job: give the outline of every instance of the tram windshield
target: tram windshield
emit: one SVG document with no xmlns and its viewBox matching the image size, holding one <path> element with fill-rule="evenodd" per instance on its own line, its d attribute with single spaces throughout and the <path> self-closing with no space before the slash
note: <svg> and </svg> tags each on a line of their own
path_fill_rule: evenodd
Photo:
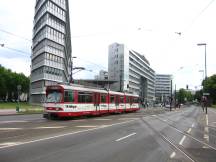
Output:
<svg viewBox="0 0 216 162">
<path fill-rule="evenodd" d="M 51 90 L 47 92 L 46 102 L 51 103 L 56 103 L 61 101 L 62 97 L 62 93 L 60 91 L 56 90 Z"/>
</svg>

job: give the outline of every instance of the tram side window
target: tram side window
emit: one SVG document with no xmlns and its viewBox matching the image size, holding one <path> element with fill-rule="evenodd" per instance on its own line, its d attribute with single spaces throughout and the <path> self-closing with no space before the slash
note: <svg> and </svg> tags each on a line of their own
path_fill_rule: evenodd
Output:
<svg viewBox="0 0 216 162">
<path fill-rule="evenodd" d="M 64 102 L 74 102 L 74 98 L 73 91 L 65 91 L 64 94 Z"/>
<path fill-rule="evenodd" d="M 115 104 L 118 105 L 119 105 L 119 96 L 116 96 Z"/>
<path fill-rule="evenodd" d="M 110 96 L 110 103 L 114 103 L 115 101 L 115 96 Z"/>
<path fill-rule="evenodd" d="M 106 95 L 101 95 L 101 103 L 106 103 Z"/>
<path fill-rule="evenodd" d="M 126 103 L 130 103 L 130 99 L 128 95 L 126 98 Z"/>
<path fill-rule="evenodd" d="M 122 96 L 120 96 L 120 103 L 124 103 L 124 97 Z"/>
<path fill-rule="evenodd" d="M 93 101 L 92 93 L 86 92 L 78 92 L 78 102 L 81 103 L 92 103 Z"/>
<path fill-rule="evenodd" d="M 138 98 L 134 98 L 133 103 L 138 103 L 139 102 Z"/>
<path fill-rule="evenodd" d="M 130 104 L 133 104 L 134 98 L 132 96 L 130 99 Z"/>
</svg>

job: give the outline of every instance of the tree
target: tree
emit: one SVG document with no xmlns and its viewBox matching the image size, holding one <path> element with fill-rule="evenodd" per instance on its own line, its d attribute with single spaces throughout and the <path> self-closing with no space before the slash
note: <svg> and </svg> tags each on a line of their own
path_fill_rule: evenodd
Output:
<svg viewBox="0 0 216 162">
<path fill-rule="evenodd" d="M 209 93 L 210 95 L 208 97 L 211 103 L 216 104 L 216 75 L 213 75 L 207 78 L 202 82 L 203 88 L 203 92 L 205 93 Z"/>
<path fill-rule="evenodd" d="M 176 95 L 178 95 L 176 97 L 179 103 L 185 103 L 187 101 L 193 101 L 193 96 L 190 91 L 186 91 L 185 89 L 180 89 L 179 92 L 178 91 Z"/>
<path fill-rule="evenodd" d="M 9 101 L 14 100 L 12 99 L 17 99 L 18 96 L 17 91 L 17 86 L 20 85 L 22 86 L 21 93 L 28 93 L 29 89 L 30 79 L 27 77 L 22 73 L 19 74 L 19 73 L 12 72 L 10 69 L 7 69 L 0 65 L 0 99 L 3 100 L 1 99 L 5 100 L 6 98 L 7 97 Z"/>
<path fill-rule="evenodd" d="M 201 100 L 201 98 L 203 94 L 203 90 L 198 90 L 200 91 L 196 91 L 194 97 L 194 99 L 198 101 L 199 103 Z"/>
</svg>

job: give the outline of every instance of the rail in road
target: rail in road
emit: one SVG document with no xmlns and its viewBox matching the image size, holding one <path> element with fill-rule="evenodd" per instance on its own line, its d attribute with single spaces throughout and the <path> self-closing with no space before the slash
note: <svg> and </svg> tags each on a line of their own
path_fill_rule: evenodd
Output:
<svg viewBox="0 0 216 162">
<path fill-rule="evenodd" d="M 190 161 L 202 162 L 215 161 L 216 157 L 216 132 L 215 128 L 216 122 L 216 115 L 215 111 L 207 115 L 198 107 L 193 106 L 170 112 L 150 114 L 146 114 L 142 112 L 93 118 L 61 121 L 51 121 L 39 119 L 27 120 L 27 118 L 16 120 L 5 120 L 0 122 L 0 162 L 8 161 L 12 162 L 39 161 L 83 161 L 81 162 L 90 161 L 98 162 L 101 161 L 111 161 L 116 162 L 123 161 L 127 162 L 132 161 L 146 161 L 150 162 L 159 161 L 184 161 L 192 162 Z"/>
</svg>

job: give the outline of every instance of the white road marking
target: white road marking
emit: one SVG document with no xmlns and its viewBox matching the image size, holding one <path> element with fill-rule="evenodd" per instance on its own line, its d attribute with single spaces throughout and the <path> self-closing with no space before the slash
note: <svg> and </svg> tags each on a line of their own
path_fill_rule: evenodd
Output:
<svg viewBox="0 0 216 162">
<path fill-rule="evenodd" d="M 190 127 L 187 131 L 187 133 L 190 133 L 192 129 Z"/>
<path fill-rule="evenodd" d="M 176 154 L 175 152 L 172 152 L 172 155 L 171 153 L 170 158 L 174 158 Z"/>
<path fill-rule="evenodd" d="M 208 121 L 208 114 L 206 114 L 205 118 L 206 116 L 206 125 L 207 125 L 204 129 L 204 136 L 203 137 L 206 143 L 209 143 L 209 134 Z"/>
<path fill-rule="evenodd" d="M 192 129 L 195 125 L 195 124 L 194 122 L 192 125 Z"/>
<path fill-rule="evenodd" d="M 140 118 L 120 118 L 117 120 L 131 120 L 132 119 L 133 120 L 138 119 Z"/>
<path fill-rule="evenodd" d="M 185 134 L 180 141 L 179 144 L 179 146 L 180 144 L 181 146 L 186 138 Z"/>
<path fill-rule="evenodd" d="M 152 115 L 150 116 L 156 117 L 158 115 Z"/>
<path fill-rule="evenodd" d="M 27 121 L 26 121 L 22 120 L 24 121 L 20 120 L 13 120 L 11 121 L 0 121 L 0 124 L 11 123 L 20 123 L 29 122 Z"/>
<path fill-rule="evenodd" d="M 208 121 L 208 114 L 206 114 L 206 123 L 207 127 L 209 122 Z"/>
<path fill-rule="evenodd" d="M 7 148 L 9 147 L 22 145 L 27 144 L 38 142 L 42 141 L 49 140 L 61 137 L 72 135 L 85 132 L 96 130 L 109 127 L 128 123 L 135 121 L 136 120 L 128 120 L 130 121 L 126 121 L 118 123 L 113 124 L 106 126 L 105 126 L 94 128 L 83 130 L 69 133 L 58 135 L 45 138 L 38 139 L 25 142 L 18 142 L 11 146 L 12 145 L 4 146 L 0 146 L 0 149 Z"/>
<path fill-rule="evenodd" d="M 77 120 L 73 120 L 73 122 L 77 122 L 86 121 L 86 119 L 81 119 Z"/>
<path fill-rule="evenodd" d="M 20 130 L 24 128 L 0 128 L 0 132 L 2 129 L 3 131 L 8 130 Z"/>
<path fill-rule="evenodd" d="M 102 118 L 100 119 L 95 119 L 93 120 L 100 121 L 106 121 L 111 120 L 113 119 Z"/>
<path fill-rule="evenodd" d="M 160 133 L 159 134 L 167 141 L 174 147 L 183 154 L 189 159 L 193 162 L 196 162 L 188 156 L 185 152 L 180 149 L 178 148 L 180 147 L 178 147 L 170 141 L 170 140 Z"/>
<path fill-rule="evenodd" d="M 194 139 L 194 140 L 200 142 L 198 143 L 202 143 L 202 144 L 207 146 L 212 149 L 216 151 L 216 148 L 214 147 L 213 147 L 207 143 L 200 140 L 196 138 L 195 138 L 189 134 L 186 134 L 186 135 L 191 138 Z M 169 125 L 166 125 L 175 130 L 177 130 L 175 131 L 182 133 L 180 134 L 185 134 L 184 132 L 178 129 L 173 126 Z M 163 120 L 159 118 L 158 118 L 156 119 Z"/>
<path fill-rule="evenodd" d="M 19 142 L 7 142 L 3 143 L 0 143 L 0 149 L 1 147 L 2 146 L 14 146 L 19 144 Z"/>
<path fill-rule="evenodd" d="M 33 129 L 54 129 L 65 128 L 67 126 L 45 126 L 43 127 L 37 127 Z"/>
<path fill-rule="evenodd" d="M 135 132 L 133 133 L 132 133 L 126 136 L 120 138 L 114 141 L 116 141 L 117 142 L 127 138 L 136 134 Z"/>
<path fill-rule="evenodd" d="M 93 125 L 83 125 L 81 126 L 77 126 L 75 127 L 82 128 L 94 128 L 99 126 Z"/>
</svg>

